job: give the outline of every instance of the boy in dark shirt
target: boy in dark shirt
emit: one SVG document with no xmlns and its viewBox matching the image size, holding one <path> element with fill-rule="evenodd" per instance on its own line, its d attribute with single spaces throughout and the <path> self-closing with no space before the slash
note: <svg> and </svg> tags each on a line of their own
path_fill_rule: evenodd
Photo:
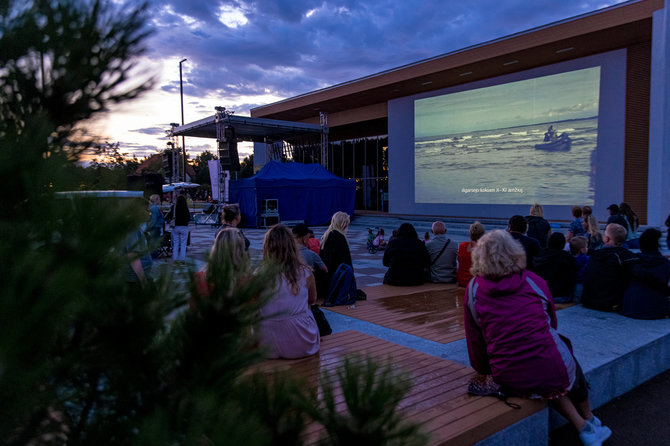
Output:
<svg viewBox="0 0 670 446">
<path fill-rule="evenodd" d="M 575 260 L 577 273 L 574 297 L 573 301 L 577 303 L 581 302 L 581 298 L 583 293 L 585 271 L 590 257 L 587 255 L 588 249 L 588 240 L 582 236 L 576 236 L 570 242 L 570 253 L 574 256 Z"/>
<path fill-rule="evenodd" d="M 550 235 L 547 248 L 543 249 L 534 259 L 535 272 L 545 280 L 556 303 L 566 303 L 572 301 L 575 289 L 576 279 L 576 268 L 575 259 L 567 252 L 563 249 L 565 245 L 565 236 L 559 232 L 555 232 Z"/>
</svg>

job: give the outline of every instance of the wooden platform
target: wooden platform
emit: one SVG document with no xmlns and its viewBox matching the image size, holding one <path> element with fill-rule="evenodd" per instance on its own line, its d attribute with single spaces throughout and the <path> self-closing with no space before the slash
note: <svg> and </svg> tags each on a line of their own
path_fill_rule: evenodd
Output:
<svg viewBox="0 0 670 446">
<path fill-rule="evenodd" d="M 523 407 L 519 410 L 512 409 L 496 398 L 471 396 L 466 393 L 469 378 L 474 372 L 464 365 L 432 356 L 355 331 L 350 330 L 323 337 L 320 353 L 311 357 L 297 360 L 269 360 L 259 368 L 269 374 L 274 370 L 288 370 L 306 377 L 312 385 L 317 385 L 323 371 L 333 372 L 347 354 L 356 353 L 383 361 L 390 358 L 394 367 L 408 372 L 414 386 L 399 406 L 410 418 L 424 423 L 424 427 L 431 435 L 430 445 L 468 445 L 481 440 L 546 407 L 546 403 L 514 398 L 510 399 Z M 321 426 L 311 426 L 310 442 L 315 442 Z M 337 407 L 344 410 L 344 402 L 340 401 Z"/>
<path fill-rule="evenodd" d="M 463 303 L 464 288 L 460 288 L 454 284 L 436 284 L 429 283 L 418 286 L 410 287 L 398 287 L 387 285 L 372 286 L 363 288 L 367 295 L 367 300 L 356 302 L 354 309 L 346 306 L 324 307 L 324 309 L 400 331 L 440 343 L 447 343 L 465 338 L 463 323 Z"/>
</svg>

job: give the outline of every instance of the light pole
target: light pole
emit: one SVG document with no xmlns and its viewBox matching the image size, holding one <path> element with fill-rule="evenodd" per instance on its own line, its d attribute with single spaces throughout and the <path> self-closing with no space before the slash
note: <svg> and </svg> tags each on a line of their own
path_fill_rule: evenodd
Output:
<svg viewBox="0 0 670 446">
<path fill-rule="evenodd" d="M 184 126 L 184 113 L 183 92 L 182 69 L 182 63 L 188 60 L 185 58 L 179 62 L 180 92 L 181 106 L 181 125 Z M 182 136 L 183 163 L 183 181 L 186 182 L 186 159 L 185 142 L 185 138 L 183 134 Z"/>
</svg>

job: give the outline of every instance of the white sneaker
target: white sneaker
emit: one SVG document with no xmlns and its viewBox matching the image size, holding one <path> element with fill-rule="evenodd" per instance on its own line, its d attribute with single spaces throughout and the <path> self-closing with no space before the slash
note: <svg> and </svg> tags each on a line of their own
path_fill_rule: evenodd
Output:
<svg viewBox="0 0 670 446">
<path fill-rule="evenodd" d="M 612 432 L 608 427 L 602 426 L 596 426 L 593 424 L 587 423 L 584 429 L 579 434 L 580 439 L 585 446 L 600 446 L 606 440 L 610 437 Z"/>
</svg>

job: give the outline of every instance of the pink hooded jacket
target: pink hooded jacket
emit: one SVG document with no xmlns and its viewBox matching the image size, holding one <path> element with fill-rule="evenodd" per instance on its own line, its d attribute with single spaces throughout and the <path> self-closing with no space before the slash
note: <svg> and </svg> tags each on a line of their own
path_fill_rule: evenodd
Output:
<svg viewBox="0 0 670 446">
<path fill-rule="evenodd" d="M 468 350 L 471 366 L 479 373 L 492 375 L 496 383 L 522 396 L 537 396 L 549 398 L 564 394 L 571 388 L 576 376 L 576 363 L 567 345 L 560 339 L 556 330 L 557 322 L 553 298 L 545 281 L 530 271 L 521 271 L 496 280 L 479 277 L 473 278 L 468 285 L 465 295 L 465 327 Z"/>
</svg>

